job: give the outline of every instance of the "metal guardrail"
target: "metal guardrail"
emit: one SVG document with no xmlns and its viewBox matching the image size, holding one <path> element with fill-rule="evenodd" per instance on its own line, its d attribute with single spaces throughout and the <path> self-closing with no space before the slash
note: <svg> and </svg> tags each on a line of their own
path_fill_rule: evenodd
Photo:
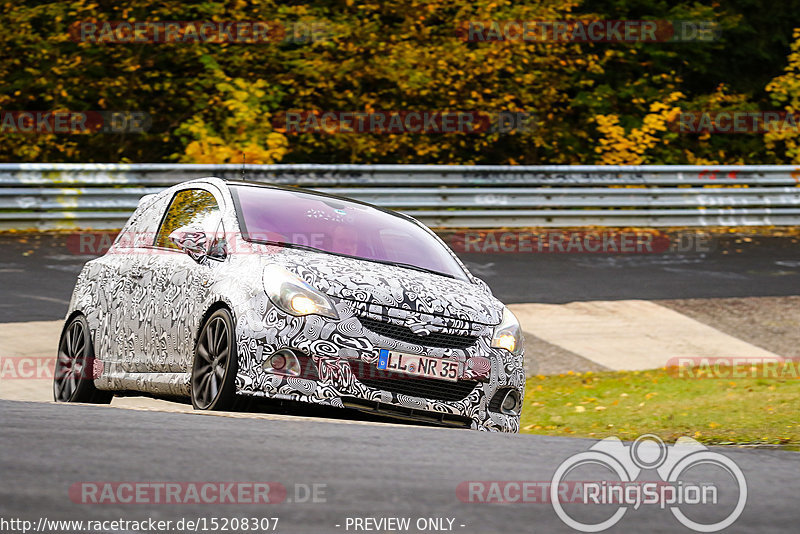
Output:
<svg viewBox="0 0 800 534">
<path fill-rule="evenodd" d="M 404 211 L 432 227 L 463 228 L 600 226 L 697 226 L 800 225 L 800 166 L 446 166 L 424 165 L 301 165 L 247 165 L 246 180 L 302 186 L 345 196 Z M 206 176 L 241 179 L 241 165 L 121 164 L 0 164 L 0 229 L 119 228 L 135 208 L 140 197 L 185 180 Z"/>
</svg>

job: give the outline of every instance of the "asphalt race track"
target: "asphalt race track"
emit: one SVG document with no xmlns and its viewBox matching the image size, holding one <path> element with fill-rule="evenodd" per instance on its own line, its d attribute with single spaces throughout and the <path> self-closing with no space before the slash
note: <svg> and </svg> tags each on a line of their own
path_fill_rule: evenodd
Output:
<svg viewBox="0 0 800 534">
<path fill-rule="evenodd" d="M 790 238 L 762 238 L 746 243 L 736 243 L 734 238 L 716 239 L 716 246 L 707 252 L 673 252 L 642 254 L 573 254 L 563 253 L 541 254 L 510 253 L 488 254 L 459 254 L 471 270 L 488 282 L 495 295 L 505 303 L 537 302 L 558 304 L 575 301 L 639 299 L 649 300 L 695 298 L 775 296 L 800 294 L 800 242 Z"/>
<path fill-rule="evenodd" d="M 0 488 L 0 516 L 5 517 L 64 519 L 165 519 L 257 516 L 280 517 L 279 533 L 345 532 L 346 517 L 450 517 L 455 532 L 508 532 L 531 533 L 573 532 L 558 519 L 549 503 L 495 504 L 461 502 L 455 490 L 463 481 L 550 481 L 555 467 L 572 454 L 586 450 L 593 442 L 589 440 L 522 435 L 503 435 L 409 426 L 348 424 L 343 422 L 268 421 L 186 414 L 140 412 L 103 407 L 55 405 L 0 401 L 0 416 L 3 484 Z M 323 502 L 289 502 L 266 505 L 207 505 L 73 504 L 68 490 L 73 484 L 86 481 L 260 481 L 281 482 L 288 490 L 288 499 L 292 499 L 295 485 L 325 484 Z M 797 497 L 800 454 L 784 451 L 720 449 L 741 468 L 747 481 L 748 500 L 742 516 L 726 532 L 788 532 L 797 526 Z M 668 511 L 646 505 L 629 511 L 613 531 L 638 532 L 687 532 Z M 702 478 L 724 489 L 730 481 L 717 470 L 716 474 Z M 700 522 L 714 519 L 705 507 L 692 517 Z"/>
<path fill-rule="evenodd" d="M 488 282 L 496 296 L 507 303 L 539 302 L 544 303 L 601 300 L 776 296 L 800 294 L 800 245 L 796 237 L 754 237 L 751 241 L 738 243 L 735 237 L 715 238 L 708 250 L 643 254 L 594 254 L 468 253 L 460 255 L 474 273 Z M 83 264 L 96 256 L 77 253 L 69 246 L 65 235 L 34 235 L 20 242 L 20 236 L 0 235 L 0 280 L 0 323 L 8 322 L 59 319 L 64 316 L 75 280 Z"/>
<path fill-rule="evenodd" d="M 212 415 L 140 409 L 0 400 L 0 532 L 21 532 L 3 525 L 2 519 L 55 520 L 166 520 L 245 517 L 279 517 L 278 533 L 303 534 L 368 531 L 346 528 L 348 518 L 408 517 L 453 519 L 452 531 L 468 533 L 518 532 L 523 533 L 576 532 L 562 522 L 549 503 L 486 504 L 462 501 L 459 484 L 470 481 L 531 481 L 549 483 L 559 463 L 597 443 L 592 440 L 523 435 L 502 435 L 379 422 L 375 418 L 351 416 L 346 412 L 312 417 L 247 414 Z M 561 303 L 596 300 L 779 296 L 800 295 L 800 247 L 796 238 L 719 239 L 711 251 L 651 254 L 461 254 L 472 270 L 488 282 L 498 297 L 508 303 Z M 65 236 L 0 236 L 0 323 L 62 319 L 79 269 L 93 255 L 77 255 L 65 245 Z M 800 518 L 796 500 L 800 489 L 800 453 L 773 449 L 714 448 L 736 463 L 747 479 L 747 503 L 741 516 L 726 532 L 795 532 Z M 278 482 L 288 490 L 287 500 L 279 504 L 82 504 L 69 489 L 84 482 Z M 644 504 L 640 509 L 631 509 L 610 532 L 690 532 L 667 509 Z M 696 480 L 720 487 L 720 494 L 730 498 L 731 478 L 719 470 L 695 473 Z M 708 522 L 720 519 L 719 508 L 706 506 L 692 509 L 691 519 Z M 297 502 L 314 483 L 322 493 L 316 502 Z M 651 469 L 637 480 L 660 480 Z M 404 532 L 441 532 L 434 528 L 412 529 Z M 616 508 L 602 507 L 609 517 Z"/>
</svg>

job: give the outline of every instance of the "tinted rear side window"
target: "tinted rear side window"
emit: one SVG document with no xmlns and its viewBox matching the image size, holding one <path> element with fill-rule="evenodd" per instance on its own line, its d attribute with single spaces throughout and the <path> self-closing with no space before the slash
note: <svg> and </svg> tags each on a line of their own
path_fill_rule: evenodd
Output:
<svg viewBox="0 0 800 534">
<path fill-rule="evenodd" d="M 158 198 L 146 208 L 139 211 L 131 218 L 123 229 L 118 235 L 115 242 L 121 244 L 126 247 L 132 247 L 139 248 L 152 246 L 157 231 L 167 204 L 169 201 L 169 197 Z"/>
</svg>

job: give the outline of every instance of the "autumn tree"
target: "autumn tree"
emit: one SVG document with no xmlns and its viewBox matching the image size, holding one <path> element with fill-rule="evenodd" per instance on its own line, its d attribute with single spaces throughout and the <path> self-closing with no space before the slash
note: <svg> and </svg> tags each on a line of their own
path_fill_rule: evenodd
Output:
<svg viewBox="0 0 800 534">
<path fill-rule="evenodd" d="M 767 87 L 774 104 L 783 108 L 786 113 L 795 118 L 795 124 L 800 123 L 800 27 L 794 31 L 795 40 L 791 48 L 784 74 L 775 78 Z M 772 155 L 777 156 L 778 160 L 793 163 L 800 163 L 800 130 L 798 126 L 792 127 L 785 127 L 777 125 L 765 132 L 764 139 L 767 147 Z"/>
</svg>

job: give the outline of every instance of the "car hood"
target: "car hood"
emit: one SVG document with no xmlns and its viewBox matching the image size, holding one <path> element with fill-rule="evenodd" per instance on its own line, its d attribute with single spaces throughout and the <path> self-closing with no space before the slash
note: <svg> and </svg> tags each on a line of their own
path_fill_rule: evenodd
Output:
<svg viewBox="0 0 800 534">
<path fill-rule="evenodd" d="M 331 296 L 360 303 L 360 309 L 376 313 L 381 306 L 440 316 L 488 325 L 497 325 L 502 317 L 503 304 L 493 296 L 487 286 L 459 280 L 418 270 L 330 254 L 284 249 L 278 253 L 265 256 L 266 263 L 278 263 L 299 276 L 316 288 Z"/>
</svg>

